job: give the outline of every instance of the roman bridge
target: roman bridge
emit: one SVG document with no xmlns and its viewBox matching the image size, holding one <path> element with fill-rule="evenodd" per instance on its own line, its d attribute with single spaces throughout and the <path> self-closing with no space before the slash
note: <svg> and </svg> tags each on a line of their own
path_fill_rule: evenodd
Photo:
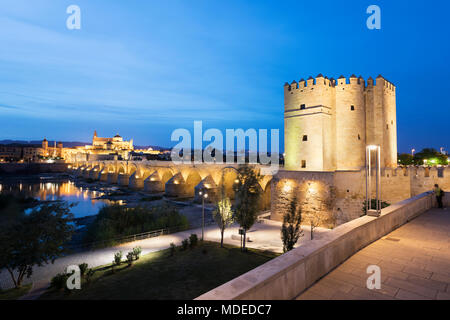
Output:
<svg viewBox="0 0 450 320">
<path fill-rule="evenodd" d="M 69 166 L 69 169 L 74 175 L 88 179 L 100 181 L 150 193 L 163 193 L 167 196 L 172 197 L 186 198 L 193 197 L 198 198 L 199 190 L 206 189 L 211 199 L 214 199 L 223 180 L 226 195 L 232 199 L 234 198 L 234 190 L 233 186 L 236 181 L 238 164 L 177 164 L 167 161 L 113 161 L 83 161 L 75 163 Z M 263 196 L 262 206 L 266 208 L 270 207 L 270 198 L 272 174 L 262 174 L 271 170 L 260 170 L 270 168 L 259 164 L 254 166 L 262 175 L 260 185 Z"/>
</svg>

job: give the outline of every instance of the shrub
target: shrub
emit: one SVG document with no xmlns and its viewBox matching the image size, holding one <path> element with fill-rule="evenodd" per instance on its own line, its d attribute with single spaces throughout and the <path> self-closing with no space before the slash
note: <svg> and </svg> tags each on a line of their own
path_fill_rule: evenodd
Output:
<svg viewBox="0 0 450 320">
<path fill-rule="evenodd" d="M 89 284 L 95 272 L 92 268 L 88 270 L 86 274 L 86 280 Z"/>
<path fill-rule="evenodd" d="M 51 279 L 50 287 L 56 290 L 60 290 L 66 288 L 66 284 L 68 277 L 69 276 L 65 273 L 60 273 L 56 275 Z"/>
<path fill-rule="evenodd" d="M 120 251 L 114 254 L 114 259 L 113 264 L 118 266 L 119 264 L 120 266 L 123 254 L 122 251 Z"/>
<path fill-rule="evenodd" d="M 173 256 L 175 254 L 176 250 L 176 245 L 172 242 L 170 245 L 170 256 Z"/>
<path fill-rule="evenodd" d="M 363 214 L 362 214 L 363 216 L 367 214 L 366 210 L 367 205 L 367 201 L 365 199 L 363 202 L 363 206 L 362 210 Z M 391 205 L 389 203 L 385 201 L 381 201 L 381 209 L 385 208 Z M 371 203 L 370 206 L 373 210 L 374 209 L 376 208 L 376 199 L 371 199 Z"/>
<path fill-rule="evenodd" d="M 111 244 L 111 240 L 120 237 L 142 233 L 165 228 L 179 227 L 183 228 L 188 227 L 189 223 L 186 217 L 178 212 L 176 207 L 165 204 L 151 207 L 140 207 L 128 208 L 123 206 L 117 205 L 106 206 L 100 209 L 98 214 L 93 222 L 87 228 L 85 237 L 83 239 L 84 243 L 88 243 L 100 241 L 104 241 L 107 245 Z"/>
<path fill-rule="evenodd" d="M 131 266 L 133 262 L 135 256 L 133 251 L 129 251 L 131 252 L 128 252 L 126 256 L 128 265 Z"/>
<path fill-rule="evenodd" d="M 84 276 L 85 275 L 88 268 L 88 264 L 86 263 L 81 263 L 83 264 L 79 264 L 79 268 L 80 270 L 81 276 Z"/>
<path fill-rule="evenodd" d="M 142 251 L 141 247 L 134 247 L 132 253 L 133 255 L 136 260 L 139 260 L 140 256 L 142 252 Z"/>
<path fill-rule="evenodd" d="M 187 249 L 189 245 L 189 241 L 188 239 L 184 239 L 182 242 L 182 250 L 186 250 Z"/>
<path fill-rule="evenodd" d="M 142 197 L 140 201 L 153 201 L 160 200 L 164 197 L 161 195 L 150 195 L 152 196 L 148 196 L 143 198 Z"/>
<path fill-rule="evenodd" d="M 192 248 L 196 246 L 198 242 L 198 236 L 195 234 L 191 234 L 189 238 L 190 246 Z"/>
</svg>

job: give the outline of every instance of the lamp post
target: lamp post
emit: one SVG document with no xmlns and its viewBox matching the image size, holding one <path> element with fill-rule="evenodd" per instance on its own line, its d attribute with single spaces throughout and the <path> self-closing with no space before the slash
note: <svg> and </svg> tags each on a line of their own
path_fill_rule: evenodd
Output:
<svg viewBox="0 0 450 320">
<path fill-rule="evenodd" d="M 205 221 L 204 212 L 204 202 L 207 197 L 208 199 L 208 195 L 203 188 L 200 192 L 199 190 L 199 194 L 202 198 L 202 235 L 201 239 L 203 242 L 204 238 L 204 225 Z"/>
<path fill-rule="evenodd" d="M 370 216 L 374 216 L 378 217 L 381 212 L 381 201 L 380 197 L 381 193 L 381 155 L 380 157 L 381 150 L 380 146 L 374 145 L 367 145 L 366 148 L 366 214 Z M 375 200 L 376 200 L 375 210 L 372 209 L 371 181 L 371 170 L 372 172 L 371 163 L 371 154 L 372 150 L 376 152 L 376 159 L 375 157 L 376 165 L 376 196 Z"/>
</svg>

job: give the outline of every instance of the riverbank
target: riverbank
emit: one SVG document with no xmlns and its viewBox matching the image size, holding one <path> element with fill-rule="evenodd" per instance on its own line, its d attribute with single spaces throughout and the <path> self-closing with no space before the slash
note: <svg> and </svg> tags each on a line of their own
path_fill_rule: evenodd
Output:
<svg viewBox="0 0 450 320">
<path fill-rule="evenodd" d="M 0 173 L 0 183 L 4 183 L 6 184 L 10 183 L 12 184 L 18 182 L 61 182 L 69 179 L 72 177 L 68 173 L 62 172 L 60 173 L 56 172 L 50 173 L 31 173 L 27 174 L 1 175 Z"/>
<path fill-rule="evenodd" d="M 135 207 L 139 206 L 146 207 L 158 206 L 160 205 L 169 204 L 176 207 L 181 214 L 185 215 L 191 226 L 199 226 L 202 221 L 202 205 L 194 202 L 193 199 L 187 199 L 169 198 L 164 195 L 164 193 L 154 194 L 147 193 L 143 191 L 138 191 L 123 187 L 107 184 L 106 182 L 85 180 L 86 179 L 75 177 L 70 177 L 73 179 L 75 186 L 84 190 L 94 191 L 99 193 L 98 197 L 92 198 L 95 200 L 106 200 L 114 202 L 127 207 Z M 213 204 L 205 204 L 205 221 L 208 223 L 213 221 L 212 213 L 214 206 Z"/>
<path fill-rule="evenodd" d="M 67 172 L 68 167 L 68 163 L 53 163 L 40 162 L 36 163 L 0 163 L 0 177 L 3 176 L 31 175 L 37 174 L 48 173 L 63 173 Z"/>
<path fill-rule="evenodd" d="M 74 215 L 74 223 L 76 227 L 76 231 L 69 246 L 79 251 L 88 227 L 96 220 L 99 210 L 105 205 L 118 204 L 127 208 L 140 207 L 149 208 L 169 205 L 176 208 L 181 215 L 185 216 L 191 228 L 195 228 L 201 226 L 203 219 L 202 206 L 193 202 L 193 199 L 173 199 L 167 198 L 162 194 L 151 194 L 114 185 L 110 185 L 104 182 L 87 180 L 64 173 L 48 173 L 42 174 L 3 177 L 0 181 L 0 194 L 10 194 L 20 197 L 37 199 L 32 207 L 42 204 L 63 201 L 76 206 L 71 207 L 71 211 Z M 206 203 L 204 213 L 205 224 L 213 223 L 212 211 L 214 206 Z"/>
</svg>

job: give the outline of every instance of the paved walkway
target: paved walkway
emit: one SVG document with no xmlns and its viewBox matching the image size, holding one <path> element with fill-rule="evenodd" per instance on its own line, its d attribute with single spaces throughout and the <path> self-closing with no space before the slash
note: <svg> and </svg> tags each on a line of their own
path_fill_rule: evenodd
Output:
<svg viewBox="0 0 450 320">
<path fill-rule="evenodd" d="M 181 245 L 181 241 L 189 237 L 190 234 L 195 233 L 201 238 L 201 228 L 190 230 L 143 240 L 128 243 L 117 246 L 72 254 L 56 260 L 54 264 L 45 265 L 41 267 L 34 267 L 32 278 L 24 280 L 24 284 L 33 282 L 33 288 L 25 298 L 36 299 L 48 285 L 52 277 L 58 273 L 62 273 L 70 265 L 76 265 L 87 262 L 90 268 L 110 264 L 113 260 L 114 253 L 121 251 L 125 254 L 137 245 L 142 248 L 142 254 L 145 254 L 169 248 L 172 242 L 177 245 Z M 269 222 L 267 223 L 256 223 L 254 226 L 247 234 L 251 241 L 247 243 L 247 247 L 278 252 L 282 252 L 282 243 L 280 233 L 281 223 L 277 222 Z M 225 231 L 224 240 L 225 243 L 239 246 L 240 242 L 237 225 L 233 225 Z M 213 225 L 205 228 L 205 240 L 220 242 L 220 232 L 217 226 Z M 5 269 L 0 272 L 0 287 L 4 289 L 14 287 L 9 274 Z M 307 228 L 305 228 L 303 237 L 299 240 L 298 244 L 309 241 L 310 235 Z M 320 238 L 321 233 L 329 231 L 318 227 L 315 238 Z"/>
<path fill-rule="evenodd" d="M 437 299 L 450 300 L 450 208 L 445 209 L 433 209 L 429 211 L 358 252 L 303 293 L 297 299 L 301 300 L 314 299 L 320 300 L 329 299 L 359 299 L 363 300 L 372 299 Z M 370 290 L 366 288 L 366 282 L 369 276 L 366 272 L 368 265 L 378 265 L 381 269 L 381 289 Z"/>
</svg>

